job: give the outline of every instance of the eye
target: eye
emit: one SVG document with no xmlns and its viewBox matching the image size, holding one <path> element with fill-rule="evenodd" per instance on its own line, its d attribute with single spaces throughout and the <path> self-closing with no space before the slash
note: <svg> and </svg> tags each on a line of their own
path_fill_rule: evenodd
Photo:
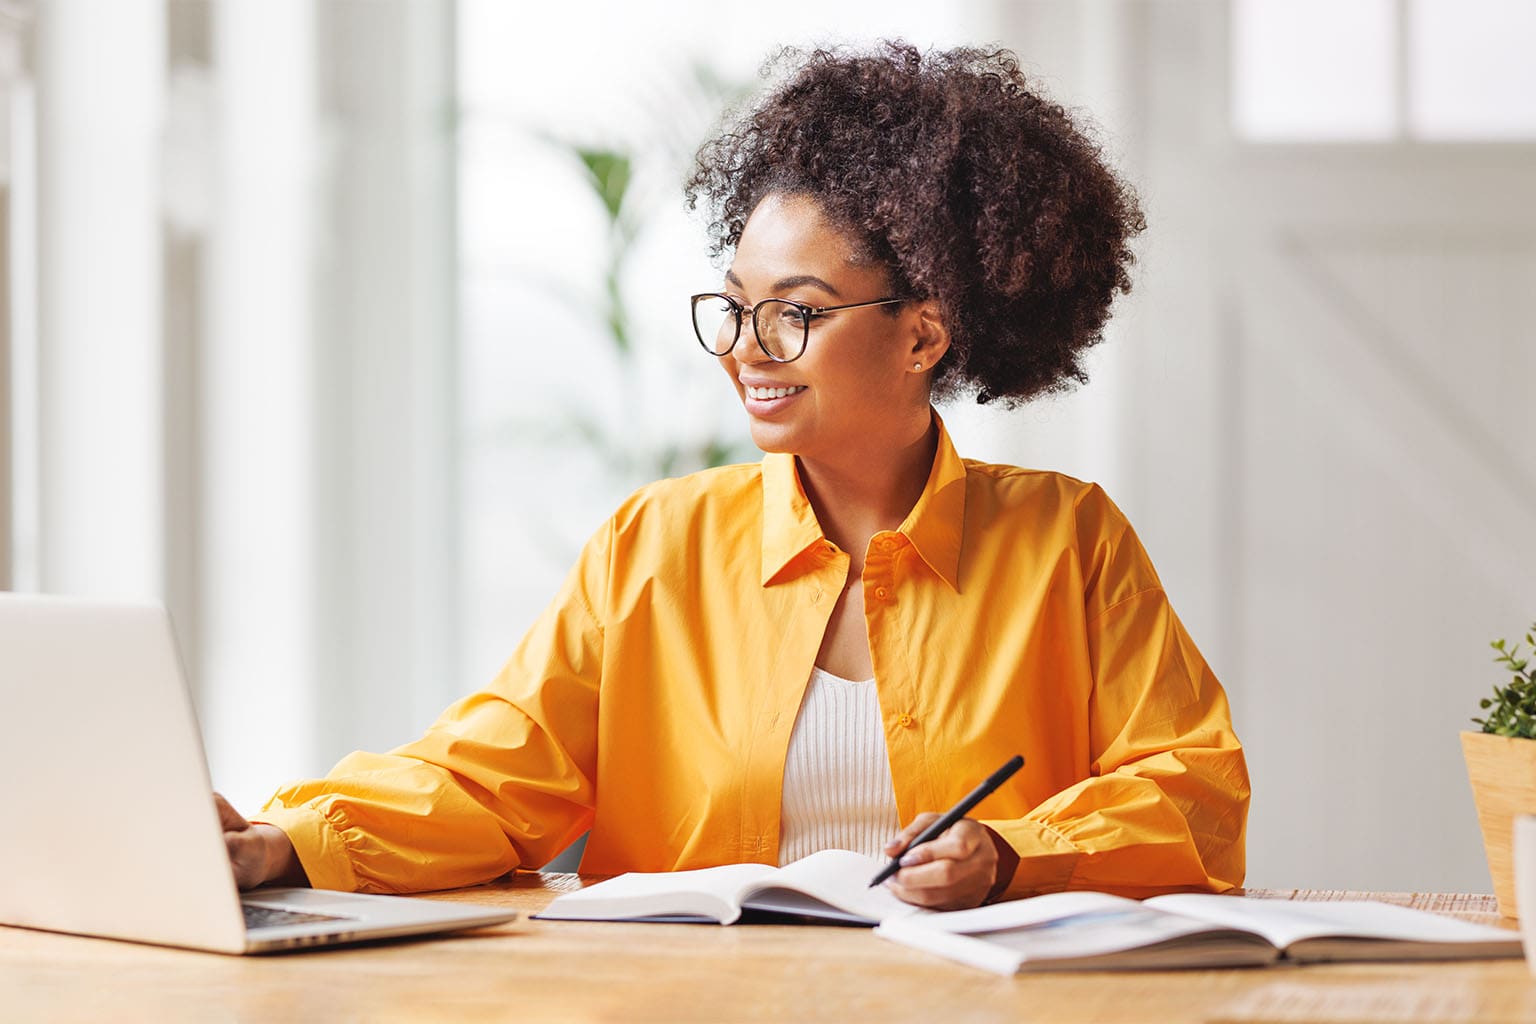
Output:
<svg viewBox="0 0 1536 1024">
<path fill-rule="evenodd" d="M 803 329 L 809 322 L 811 318 L 809 312 L 801 308 L 785 303 L 781 305 L 778 317 L 781 322 L 787 326 L 791 326 L 797 329 Z"/>
</svg>

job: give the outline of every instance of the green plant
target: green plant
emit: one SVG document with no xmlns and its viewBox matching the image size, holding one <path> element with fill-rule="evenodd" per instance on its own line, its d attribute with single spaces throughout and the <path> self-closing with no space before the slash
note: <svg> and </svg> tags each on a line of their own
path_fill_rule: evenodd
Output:
<svg viewBox="0 0 1536 1024">
<path fill-rule="evenodd" d="M 1505 686 L 1494 686 L 1494 697 L 1481 699 L 1480 707 L 1489 713 L 1486 718 L 1473 718 L 1472 721 L 1482 727 L 1482 732 L 1511 737 L 1536 738 L 1536 666 L 1528 655 L 1523 657 L 1518 643 L 1506 650 L 1506 640 L 1500 639 L 1492 642 L 1491 646 L 1498 652 L 1494 660 L 1512 672 L 1512 680 Z M 1536 655 L 1536 623 L 1523 637 Z"/>
<path fill-rule="evenodd" d="M 589 320 L 607 343 L 607 356 L 621 381 L 638 381 L 651 354 L 642 350 L 645 330 L 625 296 L 624 282 L 641 251 L 638 244 L 659 202 L 676 205 L 676 179 L 707 127 L 718 120 L 722 109 L 748 95 L 748 86 L 725 81 L 700 64 L 675 79 L 650 84 L 649 113 L 638 118 L 645 127 L 637 141 L 611 141 L 593 146 L 546 135 L 544 140 L 572 158 L 573 168 L 579 167 L 588 190 L 605 214 L 607 228 L 598 294 L 559 286 L 545 288 L 547 294 L 565 301 L 578 317 Z M 742 430 L 713 432 L 637 431 L 634 425 L 664 418 L 668 411 L 645 407 L 643 389 L 625 387 L 618 397 L 624 412 L 615 418 L 612 410 L 572 408 L 564 419 L 563 428 L 581 439 L 626 489 L 652 480 L 733 462 L 754 461 L 760 455 Z M 688 326 L 667 333 L 697 360 Z M 648 166 L 663 186 L 660 193 L 642 188 Z"/>
</svg>

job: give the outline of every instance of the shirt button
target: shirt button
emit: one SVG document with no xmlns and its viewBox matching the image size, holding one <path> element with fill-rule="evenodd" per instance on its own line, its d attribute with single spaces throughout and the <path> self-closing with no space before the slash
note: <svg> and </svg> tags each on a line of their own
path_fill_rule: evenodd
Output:
<svg viewBox="0 0 1536 1024">
<path fill-rule="evenodd" d="M 887 551 L 892 550 L 896 545 L 895 538 L 885 537 L 880 539 L 877 545 L 880 550 Z"/>
<path fill-rule="evenodd" d="M 903 713 L 897 717 L 897 723 L 904 728 L 909 728 L 914 724 L 915 720 L 910 714 Z"/>
<path fill-rule="evenodd" d="M 889 590 L 884 587 L 877 587 L 874 593 L 877 599 L 882 600 L 887 600 L 889 596 Z"/>
</svg>

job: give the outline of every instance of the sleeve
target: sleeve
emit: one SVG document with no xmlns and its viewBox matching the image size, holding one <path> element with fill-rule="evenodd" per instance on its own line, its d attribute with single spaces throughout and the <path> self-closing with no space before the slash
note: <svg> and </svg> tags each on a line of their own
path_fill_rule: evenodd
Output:
<svg viewBox="0 0 1536 1024">
<path fill-rule="evenodd" d="M 1088 716 L 1090 755 L 1088 777 L 1046 799 L 1021 819 L 984 821 L 1020 855 L 1004 894 L 1009 897 L 1063 889 L 1092 889 L 1139 897 L 1172 891 L 1223 891 L 1241 885 L 1245 874 L 1245 832 L 1250 790 L 1243 750 L 1234 732 L 1225 693 L 1171 607 L 1143 549 L 1126 524 L 1111 544 L 1102 544 L 1089 577 L 1086 628 L 1088 663 L 1092 675 Z"/>
<path fill-rule="evenodd" d="M 254 820 L 281 827 L 293 843 L 301 864 L 315 888 L 391 893 L 461 887 L 491 880 L 519 866 L 537 867 L 553 857 L 590 826 L 595 798 L 597 715 L 604 632 L 594 608 L 602 608 L 609 565 L 611 523 L 588 543 L 557 595 L 529 631 L 505 667 L 487 688 L 450 706 L 420 739 L 386 754 L 352 753 L 323 778 L 281 788 Z"/>
</svg>

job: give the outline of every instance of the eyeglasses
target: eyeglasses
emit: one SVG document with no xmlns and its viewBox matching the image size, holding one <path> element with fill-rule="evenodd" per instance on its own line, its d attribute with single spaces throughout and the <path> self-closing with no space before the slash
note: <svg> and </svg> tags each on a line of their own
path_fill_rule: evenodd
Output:
<svg viewBox="0 0 1536 1024">
<path fill-rule="evenodd" d="M 813 319 L 837 311 L 910 301 L 906 298 L 887 298 L 843 305 L 815 307 L 789 299 L 767 298 L 750 307 L 723 293 L 704 293 L 691 296 L 693 323 L 697 338 L 705 350 L 715 357 L 723 357 L 732 351 L 740 338 L 744 318 L 750 313 L 757 344 L 769 358 L 780 363 L 792 362 L 802 356 L 807 346 L 810 324 Z"/>
</svg>

